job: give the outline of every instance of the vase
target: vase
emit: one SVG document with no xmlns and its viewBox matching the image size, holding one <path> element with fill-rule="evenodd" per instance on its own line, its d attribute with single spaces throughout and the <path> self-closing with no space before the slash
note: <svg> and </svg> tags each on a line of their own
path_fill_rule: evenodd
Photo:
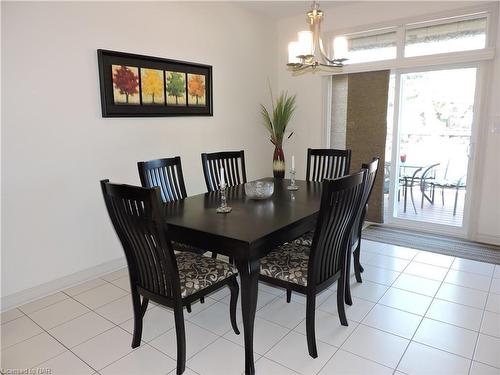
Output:
<svg viewBox="0 0 500 375">
<path fill-rule="evenodd" d="M 276 145 L 275 148 L 273 156 L 273 174 L 275 178 L 278 178 L 283 179 L 285 175 L 285 162 L 284 153 L 282 148 L 281 145 Z"/>
</svg>

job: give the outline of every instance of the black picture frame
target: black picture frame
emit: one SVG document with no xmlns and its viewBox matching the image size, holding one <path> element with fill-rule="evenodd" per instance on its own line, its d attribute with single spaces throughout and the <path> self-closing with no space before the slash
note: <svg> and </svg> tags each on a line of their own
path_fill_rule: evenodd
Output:
<svg viewBox="0 0 500 375">
<path fill-rule="evenodd" d="M 162 58 L 107 50 L 97 49 L 99 73 L 102 117 L 160 117 L 183 116 L 213 116 L 213 89 L 212 66 L 208 65 Z M 156 77 L 155 86 L 143 87 L 143 80 L 152 71 Z M 174 79 L 172 74 L 176 74 L 177 91 L 169 91 L 166 86 L 169 81 Z M 163 85 L 163 97 L 161 96 L 160 81 Z M 178 93 L 182 91 L 183 83 L 185 88 L 184 95 Z M 115 83 L 121 84 L 120 89 Z M 188 93 L 195 92 L 194 96 Z M 200 95 L 204 90 L 204 96 Z"/>
</svg>

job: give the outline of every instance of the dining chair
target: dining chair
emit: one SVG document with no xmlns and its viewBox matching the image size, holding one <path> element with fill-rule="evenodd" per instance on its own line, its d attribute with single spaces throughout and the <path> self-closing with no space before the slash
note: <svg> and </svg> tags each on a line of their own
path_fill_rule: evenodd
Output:
<svg viewBox="0 0 500 375">
<path fill-rule="evenodd" d="M 367 178 L 361 204 L 362 209 L 359 212 L 355 221 L 351 237 L 351 248 L 354 258 L 354 268 L 356 280 L 361 283 L 362 281 L 361 273 L 363 272 L 363 268 L 360 262 L 360 254 L 361 238 L 364 221 L 368 207 L 368 202 L 370 198 L 374 185 L 378 170 L 379 158 L 374 157 L 371 163 L 362 164 L 361 170 L 366 170 Z M 299 238 L 295 240 L 296 244 L 311 247 L 314 235 L 314 231 L 310 231 Z M 346 290 L 348 305 L 352 304 L 350 294 L 350 287 Z M 291 291 L 287 290 L 287 302 L 290 302 L 291 298 Z M 346 259 L 349 263 L 348 268 L 350 271 L 350 256 Z"/>
<path fill-rule="evenodd" d="M 346 282 L 348 277 L 346 257 L 350 254 L 350 238 L 356 217 L 361 206 L 367 173 L 363 170 L 356 174 L 335 179 L 324 179 L 320 209 L 311 247 L 302 246 L 293 241 L 282 245 L 261 259 L 260 268 L 260 280 L 270 284 L 306 295 L 306 332 L 309 355 L 314 358 L 318 357 L 315 336 L 315 317 L 316 295 L 337 281 L 337 310 L 342 325 L 348 326 L 344 305 Z"/>
<path fill-rule="evenodd" d="M 351 150 L 331 149 L 316 149 L 308 148 L 307 153 L 307 157 L 306 180 L 309 181 L 321 182 L 326 178 L 332 179 L 345 176 L 349 174 L 351 159 Z M 314 229 L 302 235 L 300 238 L 296 239 L 296 243 L 308 246 L 311 246 L 314 235 Z M 287 302 L 291 302 L 292 290 L 287 289 L 286 293 Z"/>
<path fill-rule="evenodd" d="M 366 181 L 361 202 L 361 209 L 356 217 L 354 224 L 350 242 L 351 248 L 354 258 L 354 268 L 356 280 L 361 283 L 362 281 L 361 273 L 363 272 L 363 268 L 360 263 L 360 253 L 362 233 L 363 226 L 367 210 L 368 210 L 368 204 L 374 185 L 377 175 L 378 170 L 379 158 L 375 157 L 369 164 L 362 164 L 361 170 L 366 170 Z M 352 305 L 352 301 L 350 293 L 350 280 L 348 277 L 346 284 L 346 301 L 348 305 Z M 350 273 L 350 261 L 351 259 L 350 254 L 347 258 L 347 269 Z"/>
<path fill-rule="evenodd" d="M 315 181 L 320 182 L 325 178 L 329 178 L 331 179 L 341 177 L 349 174 L 351 159 L 351 150 L 329 149 L 314 149 L 308 148 L 307 153 L 307 158 L 306 181 Z"/>
<path fill-rule="evenodd" d="M 239 151 L 229 151 L 210 153 L 202 153 L 201 155 L 203 171 L 208 192 L 211 192 L 219 190 L 220 180 L 220 172 L 221 168 L 224 168 L 224 173 L 225 181 L 228 187 L 234 186 L 247 182 L 246 176 L 244 150 Z"/>
<path fill-rule="evenodd" d="M 132 343 L 132 349 L 140 346 L 143 326 L 143 318 L 146 312 L 149 300 L 173 309 L 177 342 L 177 374 L 181 374 L 185 371 L 186 353 L 186 345 L 183 307 L 227 285 L 230 290 L 230 319 L 234 333 L 239 334 L 236 319 L 236 309 L 239 290 L 236 278 L 237 272 L 236 268 L 228 263 L 191 252 L 183 252 L 175 253 L 171 242 L 168 237 L 169 231 L 164 219 L 165 215 L 160 188 L 146 188 L 127 185 L 113 184 L 106 180 L 101 180 L 101 187 L 107 209 L 113 225 L 124 250 L 129 272 L 134 318 L 134 329 Z"/>
<path fill-rule="evenodd" d="M 180 200 L 186 198 L 187 196 L 183 175 L 181 159 L 178 155 L 177 157 L 159 159 L 147 161 L 142 161 L 137 163 L 141 183 L 143 187 L 160 187 L 160 191 L 163 202 L 170 202 Z"/>
<path fill-rule="evenodd" d="M 181 160 L 179 156 L 169 158 L 165 158 L 147 161 L 142 161 L 137 163 L 140 180 L 142 186 L 147 188 L 160 187 L 160 191 L 163 202 L 168 203 L 175 201 L 181 200 L 187 197 L 186 189 L 184 181 Z M 188 251 L 203 254 L 208 250 L 198 248 L 193 246 L 173 241 L 175 249 L 179 251 Z M 216 253 L 212 251 L 212 257 L 217 257 Z M 204 299 L 200 300 L 203 304 Z"/>
</svg>

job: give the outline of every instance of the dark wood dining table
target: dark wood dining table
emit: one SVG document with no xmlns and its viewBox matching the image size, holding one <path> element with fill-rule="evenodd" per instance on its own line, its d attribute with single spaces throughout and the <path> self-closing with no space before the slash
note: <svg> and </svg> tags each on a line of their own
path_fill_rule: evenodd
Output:
<svg viewBox="0 0 500 375">
<path fill-rule="evenodd" d="M 266 200 L 252 200 L 245 196 L 243 184 L 227 188 L 227 204 L 232 207 L 232 212 L 225 214 L 216 213 L 216 209 L 220 203 L 220 192 L 212 192 L 193 196 L 166 205 L 166 221 L 169 226 L 169 232 L 172 240 L 223 254 L 234 259 L 239 272 L 241 283 L 241 302 L 244 334 L 245 354 L 245 374 L 254 374 L 253 341 L 254 324 L 258 294 L 258 283 L 260 268 L 260 259 L 277 246 L 294 239 L 314 228 L 316 218 L 318 214 L 321 200 L 321 183 L 296 180 L 299 190 L 293 191 L 286 189 L 291 180 L 267 178 L 262 180 L 274 180 L 274 194 Z"/>
</svg>

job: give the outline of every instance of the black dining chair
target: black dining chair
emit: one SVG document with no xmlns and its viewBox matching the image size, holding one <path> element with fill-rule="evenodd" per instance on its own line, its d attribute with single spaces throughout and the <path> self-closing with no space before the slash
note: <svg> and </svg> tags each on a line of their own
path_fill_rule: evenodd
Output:
<svg viewBox="0 0 500 375">
<path fill-rule="evenodd" d="M 147 161 L 142 161 L 137 163 L 141 184 L 142 186 L 147 188 L 160 187 L 160 191 L 163 202 L 168 203 L 186 198 L 187 196 L 183 175 L 181 160 L 179 156 L 169 158 L 165 158 Z M 193 246 L 173 241 L 175 249 L 179 251 L 188 251 L 203 254 L 208 250 L 198 248 Z M 212 257 L 217 257 L 216 253 L 212 251 Z M 204 300 L 202 297 L 201 301 L 203 304 Z"/>
<path fill-rule="evenodd" d="M 237 271 L 233 266 L 225 262 L 190 252 L 175 253 L 171 242 L 168 237 L 169 231 L 164 219 L 165 215 L 160 188 L 146 188 L 127 185 L 112 184 L 107 180 L 101 180 L 101 188 L 109 215 L 124 250 L 129 272 L 134 318 L 134 330 L 132 342 L 132 349 L 140 346 L 143 326 L 143 318 L 146 312 L 149 300 L 173 309 L 177 341 L 177 374 L 181 374 L 185 371 L 186 353 L 186 345 L 183 307 L 227 285 L 231 291 L 230 304 L 230 320 L 235 333 L 239 334 L 236 319 L 236 309 L 239 290 L 236 277 Z"/>
<path fill-rule="evenodd" d="M 351 159 L 351 150 L 329 149 L 314 149 L 308 148 L 307 154 L 307 158 L 306 181 L 315 181 L 320 182 L 326 178 L 332 179 L 348 175 L 349 174 Z"/>
<path fill-rule="evenodd" d="M 321 182 L 324 178 L 332 179 L 345 176 L 349 174 L 351 159 L 351 150 L 331 149 L 316 149 L 308 148 L 307 155 L 306 180 L 309 181 Z M 296 243 L 308 246 L 311 246 L 312 240 L 314 236 L 314 229 L 304 234 L 299 238 L 295 240 Z M 287 302 L 291 302 L 292 290 L 288 289 L 286 291 L 286 296 Z"/>
<path fill-rule="evenodd" d="M 177 157 L 159 159 L 147 161 L 142 161 L 137 163 L 141 183 L 143 187 L 160 187 L 160 191 L 163 202 L 170 202 L 180 200 L 186 198 L 187 196 L 183 175 L 181 159 L 178 155 Z"/>
<path fill-rule="evenodd" d="M 368 208 L 368 204 L 374 185 L 378 170 L 379 158 L 375 157 L 369 164 L 362 164 L 361 170 L 366 170 L 367 176 L 367 180 L 365 185 L 365 189 L 362 202 L 362 209 L 357 217 L 355 222 L 351 239 L 351 247 L 354 257 L 354 268 L 357 281 L 362 283 L 361 273 L 363 272 L 363 268 L 360 263 L 360 254 L 361 236 L 366 213 Z M 314 235 L 314 230 L 312 230 L 295 240 L 295 244 L 311 247 Z M 287 302 L 290 302 L 291 296 L 291 292 L 287 290 Z"/>
<path fill-rule="evenodd" d="M 362 233 L 363 226 L 367 210 L 368 210 L 368 204 L 376 179 L 378 170 L 379 158 L 373 158 L 372 162 L 366 164 L 362 164 L 362 170 L 366 170 L 366 183 L 365 183 L 363 195 L 361 203 L 361 210 L 359 211 L 355 221 L 351 237 L 351 248 L 354 258 L 354 268 L 356 280 L 361 283 L 362 281 L 361 273 L 363 272 L 363 268 L 360 263 L 360 253 Z M 348 305 L 352 305 L 352 301 L 350 293 L 349 277 L 346 284 L 346 302 Z M 351 258 L 349 254 L 347 258 L 348 267 L 346 268 L 350 271 L 350 262 Z"/>
<path fill-rule="evenodd" d="M 320 210 L 311 247 L 299 245 L 295 242 L 289 242 L 272 251 L 268 255 L 261 259 L 260 272 L 260 279 L 267 283 L 306 295 L 306 331 L 309 355 L 314 358 L 318 357 L 315 336 L 315 317 L 316 295 L 337 281 L 337 307 L 341 325 L 348 325 L 344 304 L 346 283 L 348 278 L 347 265 L 347 257 L 350 253 L 350 238 L 355 220 L 360 210 L 366 179 L 366 174 L 364 170 L 353 175 L 331 180 L 324 179 Z"/>
<path fill-rule="evenodd" d="M 211 192 L 219 190 L 220 180 L 220 172 L 221 168 L 224 168 L 224 174 L 227 187 L 238 185 L 247 182 L 246 175 L 244 150 L 239 151 L 229 151 L 210 153 L 202 153 L 201 155 L 203 171 L 208 192 Z"/>
</svg>

